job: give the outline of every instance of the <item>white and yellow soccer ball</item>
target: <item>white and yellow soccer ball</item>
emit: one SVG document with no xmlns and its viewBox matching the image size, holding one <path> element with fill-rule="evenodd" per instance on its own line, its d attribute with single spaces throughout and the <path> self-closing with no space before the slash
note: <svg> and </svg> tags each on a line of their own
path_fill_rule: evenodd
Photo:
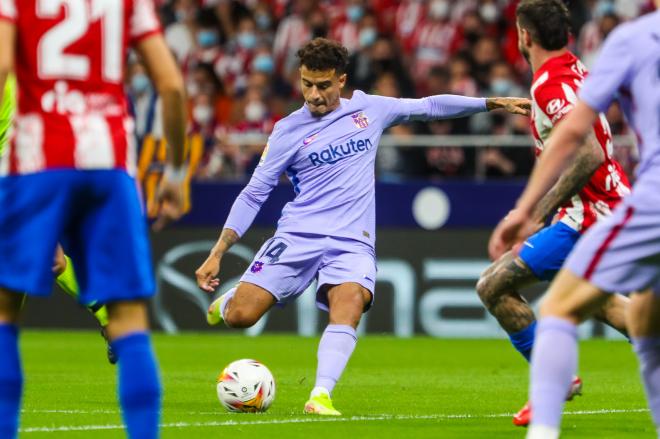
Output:
<svg viewBox="0 0 660 439">
<path fill-rule="evenodd" d="M 269 369 L 258 361 L 250 359 L 242 359 L 230 363 L 219 376 L 217 382 L 217 394 L 220 402 L 228 411 L 245 413 L 264 412 L 270 407 L 274 400 L 276 389 L 274 378 Z"/>
</svg>

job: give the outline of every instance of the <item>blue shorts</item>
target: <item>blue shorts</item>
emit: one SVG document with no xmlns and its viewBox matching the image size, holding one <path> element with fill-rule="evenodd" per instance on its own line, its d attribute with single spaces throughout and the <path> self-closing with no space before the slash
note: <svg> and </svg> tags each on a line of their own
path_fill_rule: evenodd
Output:
<svg viewBox="0 0 660 439">
<path fill-rule="evenodd" d="M 241 282 L 248 282 L 262 287 L 274 296 L 279 304 L 285 304 L 299 297 L 315 279 L 318 281 L 316 302 L 319 309 L 328 310 L 328 299 L 324 285 L 335 285 L 351 282 L 359 284 L 371 292 L 373 303 L 376 274 L 376 261 L 374 249 L 365 243 L 355 240 L 322 235 L 276 232 L 275 236 L 264 243 L 245 273 L 241 278 Z"/>
<path fill-rule="evenodd" d="M 580 233 L 560 221 L 552 225 L 542 229 L 538 232 L 530 237 L 524 242 L 519 254 L 519 256 L 531 270 L 538 279 L 548 281 L 553 279 L 564 263 L 568 256 L 580 237 Z"/>
<path fill-rule="evenodd" d="M 74 170 L 55 170 L 32 174 L 0 178 L 0 286 L 13 291 L 39 296 L 49 295 L 52 289 L 53 279 L 52 267 L 57 243 L 62 242 L 75 265 L 77 281 L 80 287 L 80 302 L 84 304 L 95 302 L 101 303 L 150 297 L 155 291 L 150 251 L 145 222 L 135 180 L 126 173 L 118 170 L 78 171 Z"/>
</svg>

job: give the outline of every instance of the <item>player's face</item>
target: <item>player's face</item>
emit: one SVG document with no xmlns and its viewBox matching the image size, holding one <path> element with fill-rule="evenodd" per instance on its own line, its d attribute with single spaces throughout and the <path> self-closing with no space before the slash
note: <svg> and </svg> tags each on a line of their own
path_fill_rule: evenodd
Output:
<svg viewBox="0 0 660 439">
<path fill-rule="evenodd" d="M 339 106 L 341 89 L 345 86 L 346 80 L 346 74 L 337 75 L 334 69 L 325 71 L 311 70 L 304 65 L 300 68 L 301 78 L 301 89 L 309 110 L 316 117 L 322 116 L 334 110 Z"/>
<path fill-rule="evenodd" d="M 529 48 L 527 46 L 528 40 L 530 40 L 530 36 L 528 31 L 524 30 L 517 21 L 516 26 L 517 26 L 518 40 L 518 47 L 520 52 L 529 64 L 530 60 Z"/>
</svg>

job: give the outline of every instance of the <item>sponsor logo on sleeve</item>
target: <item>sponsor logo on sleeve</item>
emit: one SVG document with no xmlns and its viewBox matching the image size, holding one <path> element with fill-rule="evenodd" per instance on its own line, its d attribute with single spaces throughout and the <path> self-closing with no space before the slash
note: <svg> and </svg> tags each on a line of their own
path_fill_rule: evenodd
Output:
<svg viewBox="0 0 660 439">
<path fill-rule="evenodd" d="M 566 102 L 564 99 L 558 98 L 554 98 L 556 99 L 553 99 L 548 103 L 546 107 L 546 111 L 549 115 L 553 115 L 558 112 L 565 106 Z"/>
<path fill-rule="evenodd" d="M 546 107 L 546 111 L 549 116 L 551 116 L 551 122 L 553 125 L 564 116 L 570 112 L 574 108 L 574 104 L 561 98 L 555 98 L 548 103 Z"/>
</svg>

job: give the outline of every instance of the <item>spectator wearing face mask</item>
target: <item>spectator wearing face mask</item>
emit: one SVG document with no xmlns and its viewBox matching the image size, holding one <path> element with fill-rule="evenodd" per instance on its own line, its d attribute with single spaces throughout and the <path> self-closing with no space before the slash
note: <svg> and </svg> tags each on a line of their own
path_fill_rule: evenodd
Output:
<svg viewBox="0 0 660 439">
<path fill-rule="evenodd" d="M 137 138 L 138 144 L 142 144 L 143 140 L 149 135 L 159 140 L 162 138 L 162 122 L 160 116 L 160 102 L 143 65 L 137 61 L 129 66 L 129 72 L 128 95 L 133 112 L 135 124 L 135 133 Z"/>
<path fill-rule="evenodd" d="M 179 63 L 182 63 L 188 58 L 195 47 L 195 19 L 197 12 L 197 6 L 195 0 L 175 0 L 173 3 L 173 9 L 175 22 L 169 25 L 165 30 L 165 38 L 166 42 L 173 52 Z"/>
<path fill-rule="evenodd" d="M 445 65 L 450 57 L 456 50 L 455 44 L 456 26 L 449 20 L 451 13 L 451 4 L 449 0 L 431 0 L 428 5 L 428 10 L 413 34 L 413 43 L 415 50 L 413 69 L 415 80 L 423 86 L 431 67 Z"/>
<path fill-rule="evenodd" d="M 242 117 L 232 128 L 232 132 L 243 135 L 254 135 L 254 140 L 247 139 L 240 144 L 242 162 L 236 164 L 242 175 L 246 176 L 251 174 L 259 161 L 264 145 L 260 138 L 270 134 L 276 121 L 273 117 L 269 109 L 267 102 L 262 94 L 257 90 L 248 90 L 244 97 Z"/>
<path fill-rule="evenodd" d="M 416 28 L 422 20 L 425 12 L 425 2 L 418 0 L 402 0 L 397 8 L 395 18 L 395 37 L 399 42 L 405 54 L 411 54 L 414 50 L 413 36 Z"/>
<path fill-rule="evenodd" d="M 264 74 L 270 76 L 275 74 L 275 62 L 272 54 L 270 48 L 266 45 L 262 45 L 255 50 L 254 55 L 251 61 L 250 68 L 250 73 L 259 73 Z"/>
<path fill-rule="evenodd" d="M 201 93 L 194 97 L 191 115 L 191 132 L 200 134 L 206 139 L 213 137 L 217 122 L 215 115 L 215 100 L 213 95 L 205 93 Z"/>
<path fill-rule="evenodd" d="M 489 85 L 486 94 L 490 96 L 524 96 L 528 94 L 520 85 L 517 81 L 511 66 L 507 63 L 503 61 L 497 61 L 490 67 L 489 78 Z"/>
<path fill-rule="evenodd" d="M 214 64 L 214 70 L 229 95 L 234 96 L 246 87 L 248 74 L 257 49 L 261 43 L 257 29 L 256 21 L 250 16 L 245 16 L 240 18 L 236 27 L 236 32 L 230 42 L 221 49 L 216 58 Z"/>
<path fill-rule="evenodd" d="M 290 77 L 297 69 L 296 52 L 304 43 L 311 39 L 312 35 L 308 20 L 313 11 L 318 10 L 319 5 L 317 0 L 294 0 L 292 3 L 292 14 L 283 17 L 277 28 L 273 45 L 273 53 L 275 57 L 276 64 L 279 66 L 282 73 L 286 78 Z"/>
<path fill-rule="evenodd" d="M 359 41 L 359 35 L 362 19 L 368 14 L 372 13 L 366 9 L 365 1 L 361 0 L 348 0 L 345 4 L 341 15 L 339 19 L 333 21 L 329 34 L 330 38 L 340 42 L 343 46 L 347 48 L 350 55 L 360 48 Z M 375 26 L 375 17 L 372 16 L 374 21 Z"/>
<path fill-rule="evenodd" d="M 199 166 L 206 151 L 213 149 L 215 141 L 216 132 L 219 128 L 219 124 L 217 119 L 215 110 L 216 102 L 215 95 L 208 93 L 200 93 L 194 99 L 191 114 L 191 118 L 186 146 L 186 153 L 189 158 L 190 166 L 187 178 L 189 179 L 198 173 Z"/>
<path fill-rule="evenodd" d="M 240 110 L 235 124 L 228 128 L 220 127 L 216 130 L 216 141 L 208 151 L 202 167 L 199 173 L 202 178 L 210 179 L 229 178 L 245 178 L 251 174 L 258 162 L 264 146 L 262 138 L 271 133 L 275 120 L 271 115 L 267 104 L 259 90 L 255 88 L 250 88 L 237 106 Z"/>
<path fill-rule="evenodd" d="M 594 18 L 585 24 L 582 28 L 579 35 L 577 46 L 580 58 L 587 68 L 592 67 L 594 62 L 597 58 L 603 42 L 607 36 L 620 22 L 620 18 L 616 14 L 614 4 L 607 2 L 600 2 L 595 9 Z"/>
<path fill-rule="evenodd" d="M 274 18 L 270 2 L 265 1 L 261 1 L 255 5 L 251 12 L 252 17 L 256 25 L 256 31 L 260 42 L 268 45 L 271 49 L 273 44 L 276 25 L 277 24 Z"/>
</svg>

